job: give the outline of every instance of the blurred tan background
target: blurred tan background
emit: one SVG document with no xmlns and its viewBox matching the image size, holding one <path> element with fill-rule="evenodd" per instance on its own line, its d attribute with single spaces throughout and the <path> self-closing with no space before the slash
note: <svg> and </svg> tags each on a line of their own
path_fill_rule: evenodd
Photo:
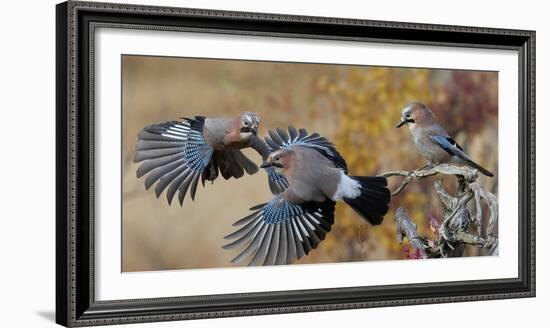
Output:
<svg viewBox="0 0 550 328">
<path fill-rule="evenodd" d="M 146 125 L 193 115 L 216 116 L 235 116 L 242 111 L 257 111 L 261 116 L 260 135 L 265 135 L 267 129 L 292 125 L 306 128 L 310 132 L 317 132 L 333 141 L 347 162 L 352 175 L 374 175 L 394 169 L 410 170 L 426 164 L 415 151 L 406 128 L 396 129 L 402 106 L 411 101 L 423 101 L 433 110 L 438 120 L 474 160 L 495 173 L 495 178 L 480 177 L 480 183 L 498 196 L 497 139 L 498 72 L 486 72 L 369 67 L 359 66 L 284 63 L 138 56 L 122 56 L 123 119 L 122 172 L 123 176 L 122 233 L 122 272 L 135 271 L 221 267 L 235 266 L 229 262 L 239 251 L 223 251 L 224 236 L 234 231 L 232 223 L 248 214 L 249 207 L 268 201 L 271 196 L 264 171 L 236 180 L 219 179 L 203 188 L 199 185 L 195 203 L 187 196 L 182 208 L 176 201 L 169 207 L 164 194 L 157 200 L 152 190 L 146 191 L 142 179 L 135 178 L 138 165 L 132 162 L 137 133 Z M 440 222 L 443 217 L 432 186 L 433 178 L 409 185 L 406 190 L 392 200 L 390 210 L 381 226 L 371 227 L 344 204 L 337 204 L 335 224 L 325 240 L 299 263 L 318 263 L 415 258 L 406 243 L 400 246 L 396 240 L 392 214 L 398 206 L 404 207 L 416 223 L 422 235 L 435 237 L 429 223 Z M 247 156 L 259 164 L 262 159 L 253 151 L 245 150 Z M 455 182 L 453 178 L 444 178 L 448 190 L 454 192 Z M 468 248 L 466 254 L 472 256 L 485 254 L 477 248 Z M 390 179 L 390 189 L 395 188 L 399 181 Z"/>
</svg>

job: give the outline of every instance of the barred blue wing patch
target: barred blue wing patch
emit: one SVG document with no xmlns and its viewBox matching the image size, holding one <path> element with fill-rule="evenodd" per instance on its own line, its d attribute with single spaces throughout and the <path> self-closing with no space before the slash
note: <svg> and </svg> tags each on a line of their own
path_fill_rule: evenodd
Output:
<svg viewBox="0 0 550 328">
<path fill-rule="evenodd" d="M 264 214 L 263 212 L 265 222 L 271 224 L 277 224 L 283 222 L 286 218 L 294 216 L 299 216 L 304 214 L 304 210 L 298 205 L 292 204 L 288 202 L 282 202 L 281 204 L 277 204 L 280 198 L 273 198 L 264 208 Z"/>
<path fill-rule="evenodd" d="M 134 162 L 142 162 L 137 171 L 137 178 L 147 175 L 144 186 L 148 189 L 157 182 L 155 189 L 156 196 L 160 197 L 163 191 L 167 189 L 166 196 L 169 204 L 177 192 L 179 203 L 183 204 L 186 193 L 190 189 L 191 197 L 194 201 L 198 181 L 204 169 L 208 166 L 213 154 L 213 150 L 206 142 L 203 136 L 204 117 L 198 116 L 194 118 L 186 118 L 179 121 L 173 121 L 147 126 L 138 135 L 138 140 Z"/>
<path fill-rule="evenodd" d="M 342 169 L 347 173 L 347 164 L 331 142 L 325 138 L 320 136 L 318 133 L 308 134 L 307 130 L 302 128 L 297 130 L 292 126 L 288 126 L 288 134 L 285 130 L 278 128 L 274 131 L 268 131 L 269 136 L 264 138 L 266 142 L 270 147 L 272 152 L 281 149 L 288 149 L 297 146 L 303 146 L 315 149 L 325 157 L 333 162 L 335 166 Z"/>
<path fill-rule="evenodd" d="M 270 202 L 251 208 L 254 212 L 233 224 L 241 228 L 224 238 L 234 241 L 224 246 L 225 249 L 241 248 L 242 250 L 231 262 L 236 263 L 250 257 L 249 265 L 271 265 L 288 264 L 308 254 L 311 250 L 316 248 L 330 230 L 334 220 L 334 201 L 328 200 L 322 203 L 312 202 L 300 204 L 294 204 L 284 200 L 282 193 L 274 196 Z"/>
<path fill-rule="evenodd" d="M 433 135 L 435 136 L 431 136 L 431 139 L 450 155 L 461 159 L 461 160 L 465 164 L 480 171 L 481 173 L 490 177 L 495 175 L 490 171 L 481 166 L 469 158 L 464 152 L 462 147 L 454 140 L 451 137 L 438 135 Z"/>
<path fill-rule="evenodd" d="M 287 189 L 289 184 L 285 176 L 272 167 L 265 168 L 266 173 L 267 173 L 269 185 L 271 192 L 275 195 L 283 192 Z M 250 146 L 258 152 L 262 157 L 265 162 L 269 156 L 269 155 L 273 150 L 264 140 L 258 137 L 251 138 Z"/>
<path fill-rule="evenodd" d="M 185 158 L 188 166 L 195 171 L 199 171 L 205 168 L 208 164 L 211 158 L 213 153 L 213 149 L 207 144 L 202 134 L 202 131 L 199 131 L 191 129 L 188 135 L 188 140 L 187 145 L 185 151 Z"/>
<path fill-rule="evenodd" d="M 462 147 L 456 143 L 456 141 L 450 137 L 447 137 L 439 135 L 436 135 L 429 137 L 435 142 L 442 148 L 450 155 L 452 156 L 467 157 L 463 151 Z"/>
<path fill-rule="evenodd" d="M 264 170 L 266 170 L 268 177 L 270 189 L 273 194 L 277 194 L 282 192 L 287 189 L 289 184 L 285 176 L 278 172 L 275 168 L 271 167 L 268 167 Z"/>
</svg>

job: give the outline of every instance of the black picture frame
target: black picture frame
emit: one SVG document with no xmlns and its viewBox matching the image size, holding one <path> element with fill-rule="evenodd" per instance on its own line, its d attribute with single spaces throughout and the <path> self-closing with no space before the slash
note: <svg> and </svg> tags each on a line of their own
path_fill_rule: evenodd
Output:
<svg viewBox="0 0 550 328">
<path fill-rule="evenodd" d="M 535 32 L 533 31 L 332 18 L 281 15 L 89 2 L 69 1 L 57 5 L 56 42 L 56 163 L 56 322 L 65 326 L 82 326 L 283 313 L 482 300 L 527 297 L 535 297 Z M 93 85 L 93 30 L 99 26 L 117 26 L 123 28 L 193 31 L 251 35 L 377 42 L 422 45 L 515 50 L 519 56 L 519 172 L 519 228 L 518 245 L 519 249 L 518 278 L 379 286 L 269 292 L 164 298 L 160 299 L 132 299 L 109 301 L 97 301 L 94 297 L 94 215 L 93 211 L 94 191 L 94 107 L 90 89 Z"/>
</svg>

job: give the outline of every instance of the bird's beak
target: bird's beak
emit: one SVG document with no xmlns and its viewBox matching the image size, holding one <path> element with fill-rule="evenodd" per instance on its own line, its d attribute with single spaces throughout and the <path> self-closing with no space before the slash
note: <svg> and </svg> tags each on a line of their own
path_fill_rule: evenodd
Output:
<svg viewBox="0 0 550 328">
<path fill-rule="evenodd" d="M 397 124 L 396 128 L 399 128 L 404 125 L 408 123 L 412 123 L 416 122 L 412 119 L 403 119 Z"/>
<path fill-rule="evenodd" d="M 257 131 L 255 129 L 247 127 L 242 127 L 240 130 L 241 133 L 251 133 L 256 136 L 257 135 Z"/>
<path fill-rule="evenodd" d="M 262 168 L 267 168 L 272 166 L 272 164 L 266 161 L 265 161 L 259 166 Z"/>
</svg>

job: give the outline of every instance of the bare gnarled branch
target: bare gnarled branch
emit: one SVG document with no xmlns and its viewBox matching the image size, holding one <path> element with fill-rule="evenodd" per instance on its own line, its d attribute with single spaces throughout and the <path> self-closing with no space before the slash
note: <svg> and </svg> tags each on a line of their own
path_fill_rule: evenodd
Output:
<svg viewBox="0 0 550 328">
<path fill-rule="evenodd" d="M 444 212 L 444 219 L 438 230 L 438 240 L 431 240 L 418 234 L 416 224 L 411 221 L 404 209 L 398 208 L 395 215 L 396 232 L 398 240 L 401 244 L 405 236 L 409 240 L 410 244 L 421 252 L 422 257 L 451 257 L 463 255 L 464 245 L 471 245 L 482 248 L 489 249 L 489 255 L 497 254 L 498 240 L 496 236 L 498 220 L 498 202 L 495 195 L 483 189 L 476 181 L 478 177 L 477 170 L 467 167 L 462 167 L 446 164 L 423 168 L 413 171 L 394 171 L 385 173 L 380 176 L 389 177 L 402 176 L 403 180 L 393 192 L 392 196 L 399 194 L 410 182 L 439 174 L 456 176 L 458 185 L 455 197 L 451 195 L 444 189 L 441 179 L 434 182 L 434 188 Z M 482 202 L 486 204 L 490 212 L 490 216 L 487 222 L 486 238 L 482 236 L 483 212 Z M 467 206 L 471 199 L 475 199 L 475 216 L 470 213 Z M 477 227 L 477 235 L 469 232 L 471 223 L 475 223 Z"/>
<path fill-rule="evenodd" d="M 381 174 L 380 176 L 386 177 L 401 176 L 405 178 L 392 194 L 393 197 L 398 194 L 413 180 L 420 180 L 420 179 L 439 174 L 462 176 L 468 183 L 474 182 L 477 178 L 477 170 L 466 167 L 461 167 L 448 164 L 440 164 L 440 165 L 422 168 L 418 170 L 410 171 L 392 171 Z"/>
</svg>

